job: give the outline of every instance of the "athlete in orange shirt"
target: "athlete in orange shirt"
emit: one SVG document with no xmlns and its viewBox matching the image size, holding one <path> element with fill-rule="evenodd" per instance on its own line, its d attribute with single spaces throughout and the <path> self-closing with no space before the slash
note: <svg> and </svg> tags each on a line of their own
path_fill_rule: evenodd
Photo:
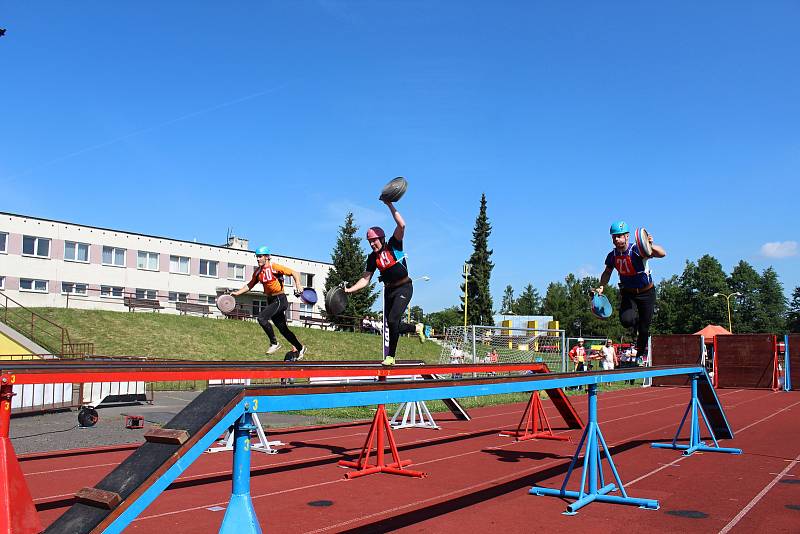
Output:
<svg viewBox="0 0 800 534">
<path fill-rule="evenodd" d="M 285 359 L 290 361 L 302 359 L 306 351 L 306 347 L 302 345 L 295 335 L 287 326 L 285 313 L 289 306 L 286 295 L 283 290 L 283 275 L 291 275 L 295 282 L 295 295 L 299 296 L 303 290 L 299 274 L 290 268 L 271 262 L 270 251 L 268 247 L 262 246 L 256 250 L 258 268 L 248 283 L 238 290 L 231 292 L 231 295 L 238 296 L 252 289 L 258 283 L 263 284 L 263 290 L 267 298 L 267 306 L 259 313 L 257 320 L 271 342 L 266 354 L 273 354 L 280 346 L 270 323 L 270 319 L 291 345 L 293 349 Z"/>
</svg>

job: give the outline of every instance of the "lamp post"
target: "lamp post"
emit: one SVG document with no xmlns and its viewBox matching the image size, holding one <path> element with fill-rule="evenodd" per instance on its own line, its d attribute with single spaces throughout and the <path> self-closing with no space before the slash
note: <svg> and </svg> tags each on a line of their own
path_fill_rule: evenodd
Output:
<svg viewBox="0 0 800 534">
<path fill-rule="evenodd" d="M 465 261 L 463 268 L 463 276 L 465 280 L 464 297 L 464 326 L 467 327 L 467 318 L 468 296 L 468 279 L 471 269 L 471 264 Z"/>
<path fill-rule="evenodd" d="M 731 312 L 731 308 L 730 299 L 735 296 L 741 296 L 741 293 L 737 292 L 732 292 L 734 293 L 726 294 L 717 292 L 712 295 L 715 297 L 721 296 L 726 298 L 727 306 L 727 310 L 729 322 L 729 331 L 733 334 L 732 325 Z"/>
<path fill-rule="evenodd" d="M 426 282 L 430 281 L 430 277 L 426 275 L 419 277 L 412 280 L 412 283 L 420 280 Z M 411 303 L 409 302 L 407 310 L 407 322 L 411 323 Z"/>
</svg>

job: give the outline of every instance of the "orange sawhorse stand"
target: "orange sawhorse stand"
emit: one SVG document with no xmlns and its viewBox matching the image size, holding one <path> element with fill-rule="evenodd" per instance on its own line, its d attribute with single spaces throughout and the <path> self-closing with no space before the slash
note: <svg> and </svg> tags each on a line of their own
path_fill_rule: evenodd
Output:
<svg viewBox="0 0 800 534">
<path fill-rule="evenodd" d="M 533 439 L 548 439 L 553 440 L 568 441 L 570 437 L 556 435 L 554 434 L 541 402 L 538 391 L 534 391 L 521 418 L 516 431 L 507 431 L 500 434 L 502 436 L 514 436 L 516 441 L 523 441 Z"/>
<path fill-rule="evenodd" d="M 379 405 L 364 445 L 357 461 L 342 460 L 338 462 L 340 466 L 356 468 L 356 471 L 346 473 L 344 477 L 350 479 L 376 473 L 386 473 L 421 478 L 427 475 L 423 472 L 404 468 L 411 464 L 411 460 L 400 460 L 396 443 L 393 437 L 390 423 L 384 405 Z M 386 464 L 384 439 L 388 442 L 394 462 Z M 376 441 L 376 464 L 369 464 L 370 456 L 373 446 L 373 441 Z"/>
</svg>

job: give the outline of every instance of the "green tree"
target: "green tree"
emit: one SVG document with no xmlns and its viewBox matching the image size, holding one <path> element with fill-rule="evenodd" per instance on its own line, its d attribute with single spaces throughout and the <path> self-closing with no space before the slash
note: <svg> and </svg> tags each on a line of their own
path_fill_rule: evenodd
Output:
<svg viewBox="0 0 800 534">
<path fill-rule="evenodd" d="M 417 305 L 415 305 L 410 308 L 410 316 L 412 321 L 417 322 L 422 322 L 424 316 L 422 308 Z"/>
<path fill-rule="evenodd" d="M 771 266 L 762 273 L 758 304 L 763 313 L 760 321 L 756 326 L 757 332 L 772 333 L 779 334 L 785 332 L 787 305 L 782 285 L 775 270 Z"/>
<path fill-rule="evenodd" d="M 674 274 L 671 278 L 663 280 L 657 285 L 657 298 L 651 330 L 653 334 L 675 334 L 686 333 L 685 328 L 686 303 L 685 290 L 681 285 L 679 277 Z"/>
<path fill-rule="evenodd" d="M 727 285 L 726 276 L 719 261 L 711 255 L 705 255 L 698 260 L 697 264 L 687 261 L 684 271 L 680 278 L 680 282 L 686 299 L 683 318 L 685 321 L 683 333 L 692 333 L 701 329 L 710 323 L 727 326 L 727 308 L 724 298 L 712 296 L 715 292 L 727 294 L 731 292 Z"/>
<path fill-rule="evenodd" d="M 490 282 L 491 272 L 494 266 L 490 259 L 493 252 L 488 246 L 488 240 L 491 233 L 491 225 L 488 218 L 486 196 L 482 193 L 479 212 L 476 220 L 472 238 L 473 252 L 468 262 L 471 268 L 467 284 L 467 294 L 468 302 L 467 308 L 468 324 L 477 325 L 493 325 L 493 307 L 490 289 Z M 461 284 L 461 294 L 464 295 L 464 284 Z"/>
<path fill-rule="evenodd" d="M 744 333 L 759 332 L 759 324 L 764 324 L 764 312 L 760 307 L 760 294 L 762 282 L 762 277 L 750 264 L 743 260 L 734 267 L 728 280 L 728 286 L 732 292 L 737 292 L 741 295 L 731 297 L 731 319 L 734 331 L 738 333 Z"/>
<path fill-rule="evenodd" d="M 326 280 L 325 287 L 325 292 L 345 281 L 349 286 L 357 281 L 363 274 L 367 256 L 361 247 L 361 241 L 356 236 L 358 229 L 354 222 L 354 217 L 352 211 L 346 215 L 344 224 L 340 227 L 336 244 L 331 254 L 333 266 Z M 347 307 L 341 315 L 336 317 L 327 317 L 330 321 L 338 325 L 351 327 L 359 323 L 362 317 L 369 313 L 378 296 L 374 282 L 359 292 L 350 294 Z"/>
<path fill-rule="evenodd" d="M 787 318 L 787 328 L 790 333 L 800 333 L 800 285 L 794 289 L 789 307 Z"/>
<path fill-rule="evenodd" d="M 507 314 L 514 313 L 515 303 L 513 286 L 507 285 L 504 291 L 500 312 L 503 314 Z"/>
<path fill-rule="evenodd" d="M 519 297 L 516 301 L 513 310 L 516 315 L 539 315 L 541 312 L 542 304 L 542 300 L 536 288 L 534 288 L 532 284 L 528 284 L 523 290 Z"/>
<path fill-rule="evenodd" d="M 463 310 L 459 310 L 458 306 L 452 306 L 440 311 L 425 315 L 424 319 L 424 323 L 431 326 L 436 334 L 443 334 L 447 327 L 461 325 L 463 321 Z"/>
</svg>

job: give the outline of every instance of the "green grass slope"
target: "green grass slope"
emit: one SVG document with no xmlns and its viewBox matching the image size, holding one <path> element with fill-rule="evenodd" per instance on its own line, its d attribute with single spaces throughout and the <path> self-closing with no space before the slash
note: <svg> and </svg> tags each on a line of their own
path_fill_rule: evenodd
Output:
<svg viewBox="0 0 800 534">
<path fill-rule="evenodd" d="M 148 356 L 172 358 L 214 360 L 283 360 L 284 354 L 291 349 L 287 341 L 276 331 L 277 336 L 283 347 L 273 355 L 265 355 L 269 340 L 255 321 L 238 321 L 148 312 L 123 312 L 53 308 L 39 308 L 36 312 L 67 328 L 72 341 L 93 341 L 97 355 L 130 356 Z M 377 335 L 329 331 L 299 327 L 290 328 L 308 348 L 305 358 L 312 361 L 359 360 L 382 360 L 381 337 Z M 441 347 L 433 342 L 420 343 L 418 337 L 401 337 L 397 353 L 401 359 L 420 359 L 430 363 L 438 362 Z"/>
</svg>

